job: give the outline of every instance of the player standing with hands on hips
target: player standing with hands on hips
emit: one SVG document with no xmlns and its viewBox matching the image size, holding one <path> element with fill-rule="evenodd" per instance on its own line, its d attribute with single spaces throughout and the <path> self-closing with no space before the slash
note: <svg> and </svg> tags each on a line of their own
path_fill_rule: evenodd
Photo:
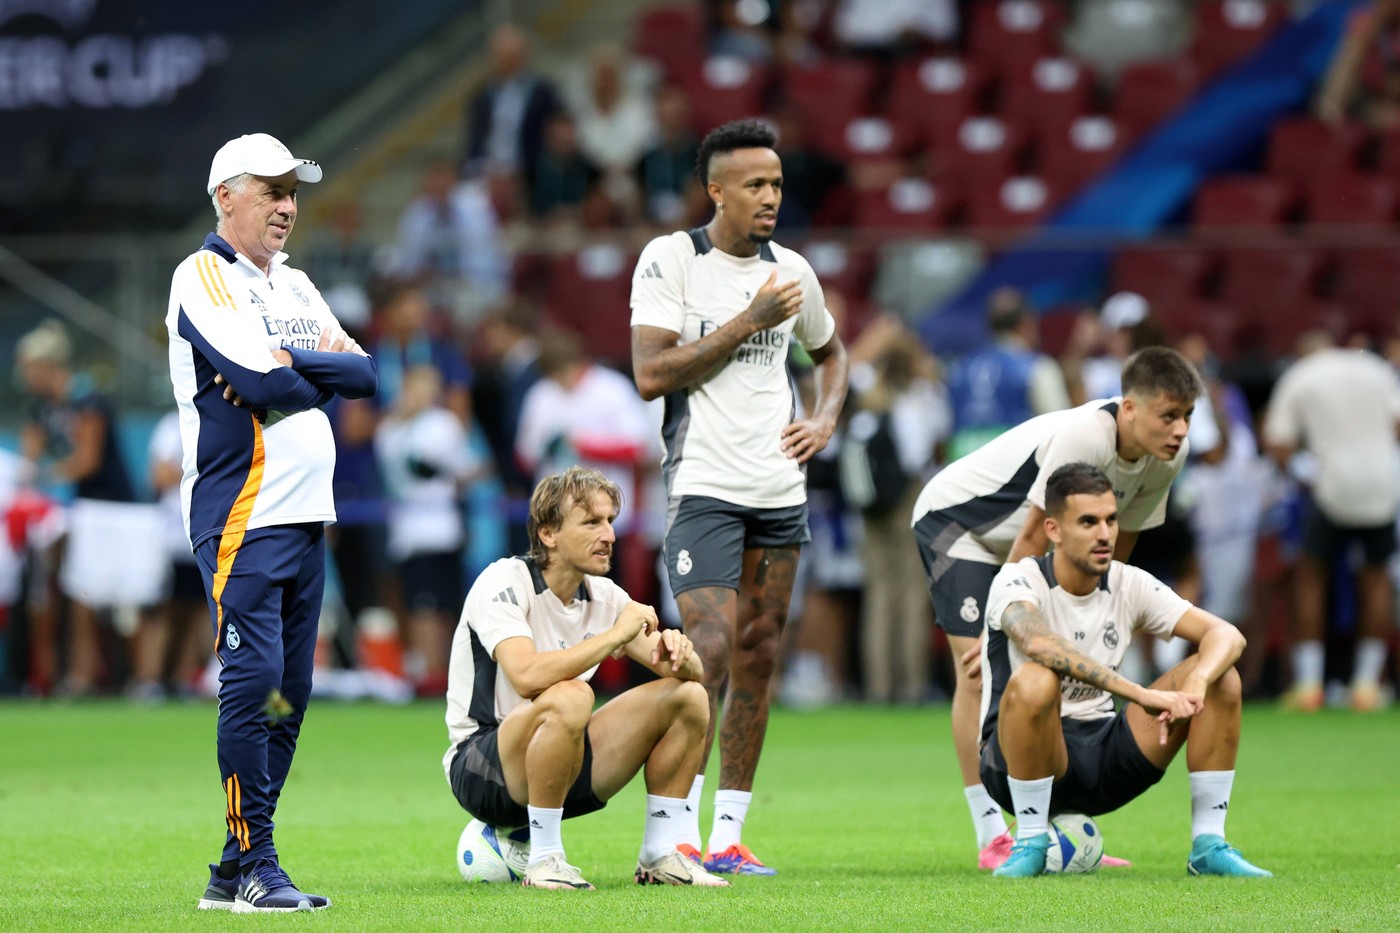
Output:
<svg viewBox="0 0 1400 933">
<path fill-rule="evenodd" d="M 770 687 L 794 581 L 800 546 L 809 540 L 804 464 L 828 444 L 847 392 L 847 358 L 814 272 L 802 256 L 771 241 L 782 199 L 783 176 L 774 133 L 760 122 L 742 121 L 722 125 L 704 138 L 697 156 L 697 171 L 716 210 L 707 226 L 656 238 L 644 249 L 634 275 L 631 308 L 633 366 L 638 389 L 647 400 L 665 396 L 663 472 L 669 497 L 664 556 L 684 629 L 703 661 L 713 729 L 720 691 L 727 686 L 719 728 L 721 764 L 714 823 L 707 850 L 701 855 L 698 814 L 703 775 L 697 776 L 688 798 L 690 854 L 714 873 L 774 875 L 740 840 L 768 720 Z M 816 367 L 816 411 L 802 418 L 786 362 L 793 338 L 805 348 Z"/>
<path fill-rule="evenodd" d="M 215 630 L 215 651 L 221 663 L 217 747 L 226 804 L 227 831 L 222 855 L 197 906 L 245 913 L 314 910 L 330 906 L 328 898 L 300 891 L 281 867 L 273 839 L 273 815 L 291 764 L 311 689 L 313 658 L 324 584 L 324 524 L 336 520 L 332 491 L 335 449 L 328 417 L 319 409 L 335 395 L 357 399 L 375 394 L 376 364 L 342 329 L 307 275 L 288 266 L 282 249 L 296 223 L 298 185 L 322 179 L 317 163 L 294 157 L 279 141 L 263 133 L 231 139 L 214 155 L 207 186 L 217 215 L 216 230 L 174 272 L 167 320 L 171 374 L 183 440 L 182 503 L 186 528 L 201 572 Z"/>
</svg>

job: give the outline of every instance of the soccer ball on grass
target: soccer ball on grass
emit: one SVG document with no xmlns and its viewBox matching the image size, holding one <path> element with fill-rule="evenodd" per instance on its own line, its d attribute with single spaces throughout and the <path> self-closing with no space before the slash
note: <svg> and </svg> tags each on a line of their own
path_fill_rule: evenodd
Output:
<svg viewBox="0 0 1400 933">
<path fill-rule="evenodd" d="M 1101 861 L 1104 849 L 1103 836 L 1093 818 L 1081 813 L 1063 812 L 1052 817 L 1050 827 L 1051 842 L 1047 852 L 1046 873 L 1086 873 L 1095 870 Z"/>
<path fill-rule="evenodd" d="M 495 827 L 475 819 L 466 826 L 459 838 L 457 849 L 457 866 L 464 880 L 475 882 L 506 882 L 517 881 L 523 876 L 529 857 L 529 829 L 524 827 L 511 830 Z"/>
</svg>

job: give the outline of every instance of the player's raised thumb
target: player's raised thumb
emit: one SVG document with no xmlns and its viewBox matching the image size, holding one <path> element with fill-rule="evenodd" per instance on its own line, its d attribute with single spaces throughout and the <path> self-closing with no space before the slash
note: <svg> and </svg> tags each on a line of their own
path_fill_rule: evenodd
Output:
<svg viewBox="0 0 1400 933">
<path fill-rule="evenodd" d="M 766 282 L 764 288 L 772 289 L 775 285 L 777 280 L 778 272 L 776 268 L 774 268 Z"/>
</svg>

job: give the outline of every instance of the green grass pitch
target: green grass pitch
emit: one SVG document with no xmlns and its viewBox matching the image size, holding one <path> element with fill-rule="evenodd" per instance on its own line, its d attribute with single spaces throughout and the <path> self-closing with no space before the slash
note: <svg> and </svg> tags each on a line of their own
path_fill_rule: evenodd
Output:
<svg viewBox="0 0 1400 933">
<path fill-rule="evenodd" d="M 511 885 L 468 885 L 459 879 L 453 861 L 456 838 L 467 819 L 450 797 L 439 762 L 446 743 L 440 704 L 393 706 L 314 704 L 278 816 L 277 838 L 284 863 L 304 888 L 333 897 L 329 912 L 255 918 L 194 910 L 222 837 L 223 798 L 215 765 L 213 706 L 202 704 L 139 708 L 118 703 L 0 706 L 0 929 L 211 930 L 270 927 L 335 930 L 767 930 L 771 929 L 1372 930 L 1400 928 L 1400 711 L 1364 716 L 1331 711 L 1304 718 L 1250 706 L 1227 834 L 1248 858 L 1277 873 L 1274 880 L 1188 879 L 1189 795 L 1182 759 L 1151 794 L 1100 821 L 1110 853 L 1134 860 L 1132 869 L 1004 883 L 975 870 L 974 843 L 950 747 L 947 707 L 900 710 L 851 707 L 811 713 L 775 712 L 744 840 L 782 873 L 775 878 L 741 878 L 727 891 L 639 887 L 630 882 L 643 819 L 640 781 L 634 783 L 603 812 L 564 824 L 569 856 L 600 889 L 591 895 L 534 891 Z"/>
</svg>

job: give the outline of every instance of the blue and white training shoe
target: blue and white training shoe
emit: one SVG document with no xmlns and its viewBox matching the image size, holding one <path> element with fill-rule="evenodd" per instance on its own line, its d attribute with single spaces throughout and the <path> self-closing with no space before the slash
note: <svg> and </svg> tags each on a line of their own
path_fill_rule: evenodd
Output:
<svg viewBox="0 0 1400 933">
<path fill-rule="evenodd" d="M 289 912 L 319 910 L 330 906 L 329 898 L 305 893 L 297 889 L 275 858 L 265 858 L 257 861 L 251 870 L 242 874 L 232 911 L 236 913 L 272 912 Z"/>
<path fill-rule="evenodd" d="M 1004 863 L 993 871 L 993 876 L 1014 878 L 1035 877 L 1045 873 L 1047 855 L 1050 839 L 1049 832 L 1036 835 L 1023 840 L 1018 839 L 1013 846 L 1009 855 Z"/>
<path fill-rule="evenodd" d="M 203 895 L 198 902 L 198 910 L 221 910 L 232 911 L 237 895 L 239 884 L 238 877 L 227 879 L 222 878 L 218 873 L 218 865 L 210 864 L 210 879 Z"/>
<path fill-rule="evenodd" d="M 1260 868 L 1247 861 L 1238 850 L 1229 845 L 1223 837 L 1213 834 L 1203 834 L 1194 840 L 1187 867 L 1189 875 L 1262 878 L 1273 877 L 1273 873 Z"/>
</svg>

